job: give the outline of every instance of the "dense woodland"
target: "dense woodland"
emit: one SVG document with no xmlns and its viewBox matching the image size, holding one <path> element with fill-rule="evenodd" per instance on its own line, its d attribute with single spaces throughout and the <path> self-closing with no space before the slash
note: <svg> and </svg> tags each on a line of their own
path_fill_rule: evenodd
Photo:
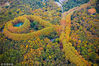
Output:
<svg viewBox="0 0 99 66">
<path fill-rule="evenodd" d="M 62 4 L 63 8 L 63 13 L 61 9 L 61 8 L 52 3 L 54 0 L 49 0 L 42 2 L 42 0 L 7 0 L 9 1 L 4 0 L 0 0 L 0 64 L 3 63 L 13 63 L 14 66 L 20 66 L 24 65 L 37 66 L 75 66 L 81 64 L 87 66 L 87 65 L 92 66 L 98 66 L 99 60 L 99 26 L 99 1 L 97 0 L 91 5 L 86 8 L 82 8 L 73 12 L 72 11 L 69 13 L 64 17 L 63 16 L 64 12 L 66 12 L 73 8 L 81 5 L 85 3 L 89 2 L 89 0 L 68 0 L 68 2 L 65 2 Z M 9 4 L 11 5 L 2 5 L 7 2 L 11 3 Z M 20 23 L 21 21 L 21 26 L 16 26 L 16 24 Z M 58 2 L 60 0 L 55 0 L 56 1 Z M 79 60 L 79 64 L 78 62 Z"/>
</svg>

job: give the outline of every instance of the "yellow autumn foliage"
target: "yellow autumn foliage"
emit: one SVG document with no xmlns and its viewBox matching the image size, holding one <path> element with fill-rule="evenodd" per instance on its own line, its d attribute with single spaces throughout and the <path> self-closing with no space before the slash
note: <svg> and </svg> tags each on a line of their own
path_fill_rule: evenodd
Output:
<svg viewBox="0 0 99 66">
<path fill-rule="evenodd" d="M 20 16 L 16 18 L 15 19 L 10 21 L 6 23 L 3 31 L 4 35 L 9 38 L 15 40 L 26 40 L 33 39 L 40 36 L 45 35 L 51 35 L 49 34 L 55 31 L 59 32 L 58 31 L 58 29 L 56 29 L 60 26 L 56 25 L 56 26 L 51 24 L 50 22 L 44 20 L 37 16 L 33 15 L 22 15 L 24 16 Z M 30 26 L 30 22 L 31 20 L 34 21 L 34 20 L 40 24 L 41 25 L 45 27 L 45 28 L 40 30 L 27 33 L 23 33 L 26 32 L 27 32 Z M 19 27 L 14 27 L 13 25 L 19 22 L 23 22 L 24 24 L 23 25 Z"/>
<path fill-rule="evenodd" d="M 70 33 L 71 29 L 70 30 L 71 26 L 71 16 L 73 12 L 72 9 L 66 13 L 64 13 L 64 15 L 66 14 L 66 17 L 64 21 L 65 21 L 64 25 L 65 23 L 65 27 L 62 28 L 63 32 L 62 30 L 60 37 L 60 40 L 63 45 L 63 50 L 65 53 L 65 55 L 66 59 L 67 59 L 71 62 L 77 65 L 78 66 L 90 66 L 92 65 L 87 62 L 89 61 L 87 61 L 80 55 L 79 54 L 77 51 L 72 45 L 69 41 L 70 39 L 70 35 L 69 37 Z M 62 17 L 64 18 L 64 16 Z M 80 40 L 79 42 L 81 42 Z M 82 8 L 82 7 L 81 6 L 81 8 Z M 75 11 L 75 10 L 74 9 L 74 11 Z M 71 13 L 71 11 L 72 11 L 72 12 Z M 65 29 L 65 30 L 64 31 L 64 29 Z"/>
</svg>

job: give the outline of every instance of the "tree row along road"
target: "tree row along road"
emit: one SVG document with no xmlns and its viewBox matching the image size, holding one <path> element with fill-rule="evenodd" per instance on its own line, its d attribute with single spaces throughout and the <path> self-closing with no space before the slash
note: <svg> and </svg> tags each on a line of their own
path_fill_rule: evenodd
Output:
<svg viewBox="0 0 99 66">
<path fill-rule="evenodd" d="M 24 16 L 20 16 L 16 18 L 15 19 L 10 21 L 6 23 L 4 28 L 3 31 L 4 35 L 10 39 L 19 41 L 22 40 L 27 40 L 37 38 L 37 37 L 50 35 L 50 33 L 54 32 L 54 31 L 58 33 L 59 33 L 59 29 L 62 27 L 58 25 L 53 25 L 48 21 L 46 21 L 37 16 L 33 15 L 22 15 Z M 30 21 L 34 21 L 34 20 L 44 27 L 43 29 L 36 31 L 31 32 L 29 31 L 30 25 Z M 19 22 L 23 22 L 23 25 L 19 27 L 14 27 L 13 25 Z"/>
<path fill-rule="evenodd" d="M 67 59 L 71 62 L 77 65 L 78 66 L 91 66 L 91 64 L 87 61 L 80 55 L 79 55 L 77 51 L 72 45 L 69 41 L 70 40 L 70 36 L 68 35 L 70 35 L 71 27 L 71 15 L 72 15 L 74 11 L 78 11 L 82 9 L 83 8 L 87 8 L 87 7 L 92 5 L 92 0 L 91 0 L 87 3 L 83 4 L 80 6 L 75 7 L 71 9 L 70 10 L 65 12 L 62 14 L 62 18 L 60 22 L 60 23 L 62 27 L 62 31 L 60 37 L 60 41 L 63 45 L 63 50 L 65 53 L 65 55 L 66 59 Z"/>
</svg>

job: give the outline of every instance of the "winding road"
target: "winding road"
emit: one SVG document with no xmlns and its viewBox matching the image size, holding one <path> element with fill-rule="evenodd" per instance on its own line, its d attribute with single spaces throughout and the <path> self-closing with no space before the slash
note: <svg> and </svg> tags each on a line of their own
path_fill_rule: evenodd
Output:
<svg viewBox="0 0 99 66">
<path fill-rule="evenodd" d="M 80 55 L 78 53 L 76 49 L 75 50 L 75 46 L 74 48 L 70 42 L 69 43 L 70 38 L 69 34 L 70 35 L 71 28 L 70 30 L 71 26 L 71 15 L 72 15 L 74 11 L 78 11 L 84 8 L 88 8 L 87 7 L 92 5 L 91 1 L 92 3 L 92 0 L 91 0 L 87 3 L 83 4 L 80 6 L 75 7 L 71 9 L 70 10 L 63 13 L 62 15 L 62 19 L 61 19 L 60 23 L 62 27 L 62 31 L 60 37 L 60 41 L 63 45 L 63 50 L 65 54 L 66 59 L 67 59 L 71 62 L 77 65 L 78 66 L 91 66 L 91 64 L 87 61 Z"/>
</svg>

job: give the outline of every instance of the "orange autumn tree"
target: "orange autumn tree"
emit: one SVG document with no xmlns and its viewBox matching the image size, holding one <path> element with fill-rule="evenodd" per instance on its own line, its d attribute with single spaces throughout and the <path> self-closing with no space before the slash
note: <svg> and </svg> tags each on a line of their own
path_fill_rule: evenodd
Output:
<svg viewBox="0 0 99 66">
<path fill-rule="evenodd" d="M 91 15 L 92 14 L 96 13 L 96 9 L 94 8 L 90 8 L 92 9 L 88 9 L 88 11 Z"/>
</svg>

